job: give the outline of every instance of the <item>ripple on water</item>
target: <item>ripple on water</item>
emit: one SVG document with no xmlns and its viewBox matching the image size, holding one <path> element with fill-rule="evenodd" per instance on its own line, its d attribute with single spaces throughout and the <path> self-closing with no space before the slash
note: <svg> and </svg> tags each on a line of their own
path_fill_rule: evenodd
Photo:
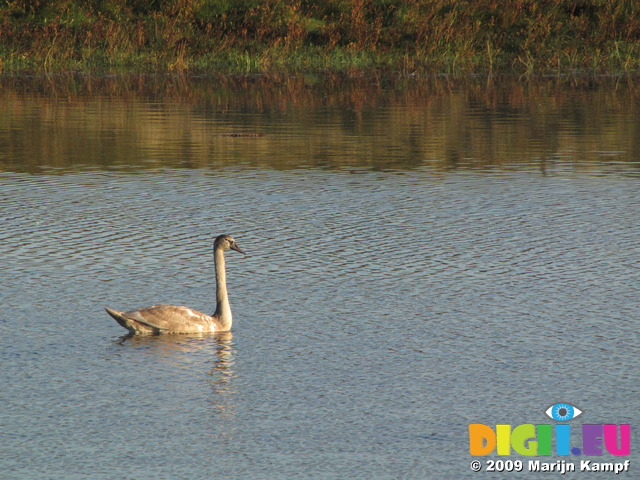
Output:
<svg viewBox="0 0 640 480">
<path fill-rule="evenodd" d="M 4 299 L 0 326 L 12 333 L 2 337 L 3 389 L 10 402 L 10 456 L 30 446 L 29 463 L 85 475 L 88 469 L 76 455 L 136 466 L 131 475 L 162 477 L 170 464 L 180 475 L 211 474 L 220 464 L 202 456 L 203 451 L 218 455 L 230 475 L 266 476 L 274 464 L 286 476 L 302 469 L 318 476 L 328 464 L 357 476 L 380 466 L 408 472 L 406 465 L 435 468 L 443 478 L 454 478 L 445 460 L 455 461 L 467 423 L 485 418 L 505 420 L 492 412 L 497 398 L 514 411 L 511 423 L 531 422 L 530 410 L 573 397 L 598 421 L 610 408 L 629 411 L 629 398 L 637 398 L 633 372 L 638 370 L 635 331 L 637 299 L 639 189 L 629 178 L 577 176 L 541 177 L 528 172 L 434 176 L 425 170 L 402 174 L 256 170 L 217 172 L 180 170 L 132 175 L 102 172 L 36 176 L 10 175 L 2 179 L 0 244 Z M 193 337 L 116 340 L 124 332 L 100 310 L 104 306 L 128 308 L 161 302 L 185 304 L 205 312 L 213 308 L 212 238 L 222 232 L 233 234 L 248 255 L 227 254 L 229 288 L 236 321 L 232 338 Z M 128 449 L 130 443 L 148 445 L 153 454 Z M 636 408 L 614 419 L 634 421 Z M 592 375 L 594 363 L 607 369 L 607 375 Z M 24 467 L 9 459 L 9 468 L 24 473 Z M 252 467 L 244 454 L 258 460 Z"/>
</svg>

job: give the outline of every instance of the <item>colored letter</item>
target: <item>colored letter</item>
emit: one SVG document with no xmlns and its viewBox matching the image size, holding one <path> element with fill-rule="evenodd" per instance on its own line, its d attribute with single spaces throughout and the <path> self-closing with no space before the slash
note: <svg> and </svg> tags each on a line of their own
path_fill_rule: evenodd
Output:
<svg viewBox="0 0 640 480">
<path fill-rule="evenodd" d="M 531 424 L 521 424 L 514 428 L 511 434 L 511 443 L 514 450 L 519 454 L 527 456 L 532 456 L 537 455 L 538 447 L 538 442 L 536 441 L 535 430 L 535 426 Z"/>
<path fill-rule="evenodd" d="M 496 445 L 496 435 L 492 428 L 483 424 L 469 424 L 470 454 L 476 456 L 483 456 L 492 453 Z"/>
<path fill-rule="evenodd" d="M 565 456 L 570 454 L 570 437 L 571 429 L 570 425 L 566 424 L 556 424 L 556 453 L 559 455 L 565 455 Z"/>
<path fill-rule="evenodd" d="M 497 455 L 511 455 L 511 441 L 510 437 L 511 433 L 511 425 L 505 424 L 500 425 L 496 425 L 497 447 Z"/>
<path fill-rule="evenodd" d="M 600 456 L 602 455 L 603 433 L 603 425 L 599 424 L 582 424 L 583 444 L 583 453 L 586 455 L 593 455 Z"/>
<path fill-rule="evenodd" d="M 630 425 L 626 424 L 619 425 L 611 424 L 604 424 L 604 443 L 606 448 L 609 453 L 615 456 L 623 456 L 630 455 Z M 620 446 L 618 449 L 617 434 L 618 426 L 620 430 Z"/>
<path fill-rule="evenodd" d="M 538 444 L 538 455 L 543 456 L 550 456 L 552 453 L 551 445 L 552 431 L 552 425 L 546 424 L 537 424 Z"/>
</svg>

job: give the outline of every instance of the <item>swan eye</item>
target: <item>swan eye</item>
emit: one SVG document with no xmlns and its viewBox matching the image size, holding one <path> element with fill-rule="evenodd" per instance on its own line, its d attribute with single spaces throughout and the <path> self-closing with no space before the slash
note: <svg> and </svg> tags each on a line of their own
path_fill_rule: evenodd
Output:
<svg viewBox="0 0 640 480">
<path fill-rule="evenodd" d="M 554 420 L 559 421 L 568 421 L 573 419 L 582 414 L 582 411 L 578 408 L 567 403 L 558 403 L 549 407 L 545 412 L 545 414 Z"/>
</svg>

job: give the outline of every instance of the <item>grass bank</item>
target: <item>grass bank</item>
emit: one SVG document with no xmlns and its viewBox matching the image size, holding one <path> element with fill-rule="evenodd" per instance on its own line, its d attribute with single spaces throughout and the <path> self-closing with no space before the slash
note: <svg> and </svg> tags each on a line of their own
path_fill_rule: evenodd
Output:
<svg viewBox="0 0 640 480">
<path fill-rule="evenodd" d="M 116 71 L 157 71 L 239 73 L 321 71 L 347 72 L 376 70 L 401 74 L 426 73 L 507 73 L 530 74 L 575 72 L 602 73 L 634 72 L 640 68 L 640 2 L 634 0 L 323 0 L 312 2 L 297 0 L 34 0 L 0 0 L 0 68 L 7 73 L 80 71 L 94 73 Z"/>
</svg>

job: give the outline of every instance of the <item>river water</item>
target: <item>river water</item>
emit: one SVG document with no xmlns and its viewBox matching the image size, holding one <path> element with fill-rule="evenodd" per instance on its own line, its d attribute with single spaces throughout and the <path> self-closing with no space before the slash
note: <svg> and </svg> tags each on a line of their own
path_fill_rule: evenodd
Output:
<svg viewBox="0 0 640 480">
<path fill-rule="evenodd" d="M 638 476 L 640 265 L 640 105 L 636 84 L 630 79 L 549 79 L 536 82 L 434 79 L 426 81 L 320 77 L 234 78 L 132 76 L 96 78 L 3 78 L 0 95 L 0 267 L 2 274 L 0 314 L 0 464 L 3 479 L 377 479 L 548 478 L 549 474 L 529 472 L 528 460 L 632 462 L 625 479 Z M 543 412 L 557 402 L 568 402 L 583 411 L 572 423 L 571 447 L 581 447 L 581 424 L 631 424 L 631 456 L 574 456 L 470 456 L 469 424 L 556 424 Z M 165 302 L 211 312 L 215 304 L 211 242 L 220 232 L 232 234 L 248 255 L 227 252 L 227 275 L 234 320 L 232 334 L 128 337 L 102 308 L 128 309 Z M 491 460 L 525 461 L 522 473 L 471 473 L 470 462 L 478 457 L 485 470 Z M 575 473 L 568 478 L 611 478 L 611 474 Z"/>
</svg>

